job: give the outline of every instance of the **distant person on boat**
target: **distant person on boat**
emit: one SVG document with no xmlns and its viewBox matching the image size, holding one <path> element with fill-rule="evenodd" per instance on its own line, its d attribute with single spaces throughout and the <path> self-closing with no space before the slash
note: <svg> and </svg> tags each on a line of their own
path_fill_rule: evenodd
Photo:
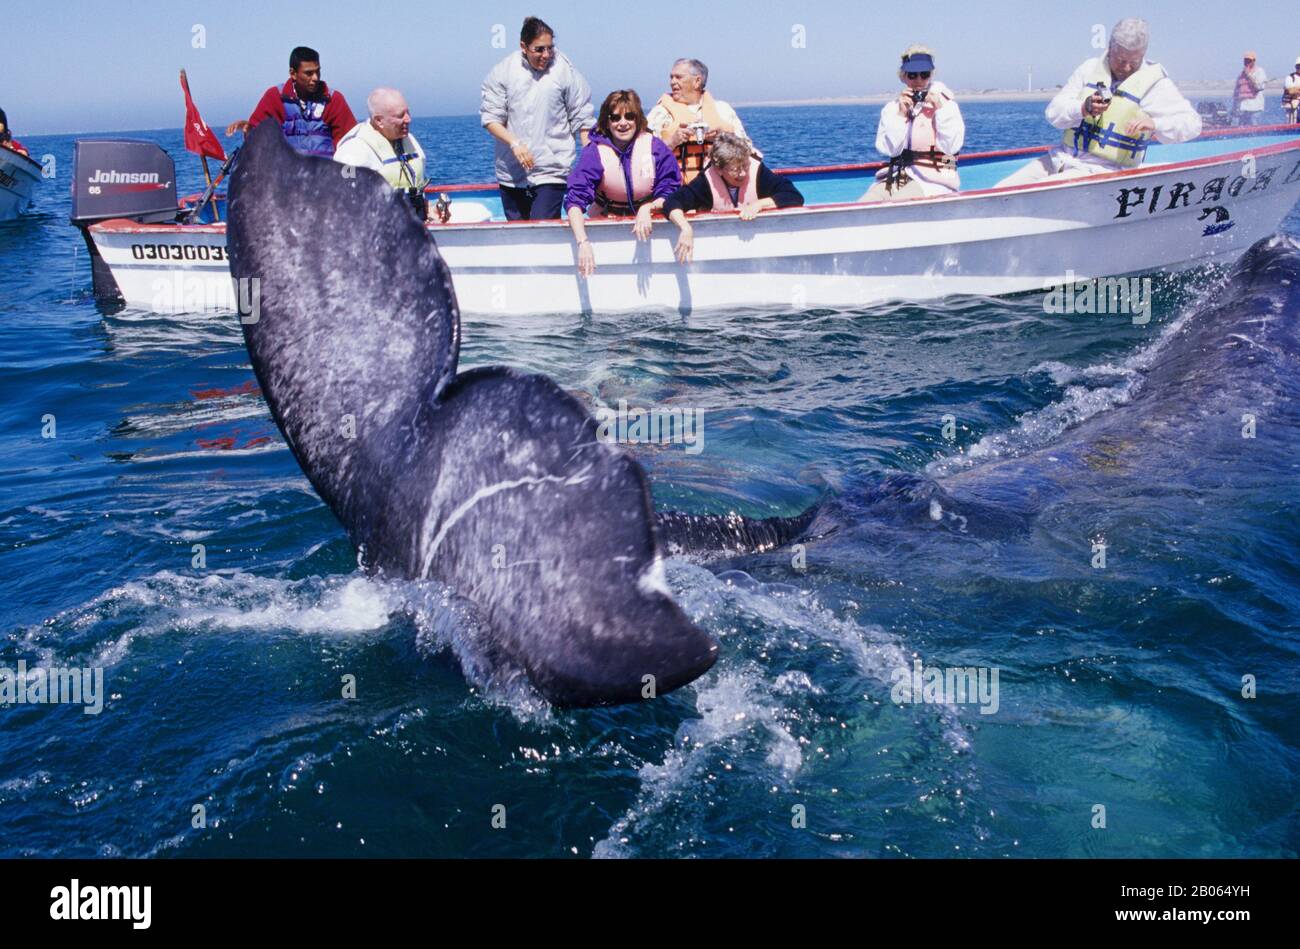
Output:
<svg viewBox="0 0 1300 949">
<path fill-rule="evenodd" d="M 1195 138 L 1202 130 L 1202 118 L 1175 86 L 1162 67 L 1145 59 L 1150 30 L 1144 20 L 1128 17 L 1117 24 L 1111 34 L 1107 56 L 1087 60 L 1073 74 L 1045 110 L 1048 122 L 1064 132 L 1062 144 L 998 182 L 998 188 L 1058 177 L 1077 177 L 1141 166 L 1150 142 L 1179 143 Z"/>
<path fill-rule="evenodd" d="M 693 229 L 685 213 L 738 210 L 741 221 L 753 221 L 762 210 L 803 206 L 804 197 L 789 179 L 770 170 L 761 161 L 748 140 L 730 133 L 719 133 L 714 140 L 705 169 L 694 181 L 682 187 L 664 201 L 663 212 L 680 230 L 675 249 L 677 259 L 682 263 L 690 263 L 693 257 Z"/>
<path fill-rule="evenodd" d="M 732 133 L 744 139 L 749 139 L 740 119 L 728 103 L 715 99 L 706 89 L 709 72 L 707 66 L 697 59 L 679 59 L 674 63 L 669 76 L 670 91 L 662 95 L 648 116 L 650 130 L 675 152 L 684 183 L 689 184 L 700 174 L 712 143 L 719 133 Z"/>
<path fill-rule="evenodd" d="M 29 156 L 28 150 L 17 140 L 13 138 L 8 126 L 7 117 L 3 109 L 0 109 L 0 147 L 4 147 L 25 156 Z"/>
<path fill-rule="evenodd" d="M 411 117 L 407 101 L 399 90 L 381 87 L 371 92 L 367 99 L 369 119 L 357 125 L 340 140 L 334 155 L 334 161 L 352 166 L 368 168 L 382 175 L 391 186 L 406 193 L 415 209 L 422 219 L 429 217 L 429 205 L 424 195 L 425 177 L 425 157 L 422 147 L 410 129 Z"/>
<path fill-rule="evenodd" d="M 1299 121 L 1298 114 L 1300 110 L 1300 57 L 1297 57 L 1296 63 L 1292 73 L 1287 75 L 1284 80 L 1282 105 L 1289 124 L 1295 124 Z"/>
<path fill-rule="evenodd" d="M 650 132 L 639 95 L 633 89 L 612 91 L 602 103 L 594 130 L 569 179 L 564 205 L 578 250 L 578 271 L 585 278 L 595 271 L 595 257 L 585 229 L 584 214 L 590 209 L 591 217 L 636 215 L 632 232 L 638 240 L 647 240 L 653 231 L 652 213 L 663 208 L 665 200 L 681 186 L 681 176 L 675 157 L 668 146 Z"/>
<path fill-rule="evenodd" d="M 876 149 L 890 159 L 888 165 L 876 174 L 876 183 L 858 200 L 867 201 L 892 200 L 956 193 L 961 187 L 956 165 L 957 155 L 963 146 L 965 130 L 963 117 L 952 93 L 943 83 L 932 78 L 935 70 L 932 49 L 914 44 L 904 51 L 898 74 L 905 87 L 896 99 L 886 103 L 882 110 L 876 140 Z"/>
<path fill-rule="evenodd" d="M 577 155 L 575 135 L 585 147 L 595 120 L 588 83 L 572 62 L 555 48 L 554 31 L 541 19 L 529 16 L 523 22 L 519 52 L 512 52 L 489 72 L 481 87 L 481 123 L 495 139 L 496 171 L 503 207 L 508 220 L 545 220 L 559 218 L 566 182 Z"/>
<path fill-rule="evenodd" d="M 300 153 L 327 158 L 332 157 L 339 141 L 356 126 L 357 122 L 342 93 L 330 90 L 321 78 L 320 55 L 313 49 L 300 45 L 292 50 L 289 61 L 289 80 L 281 87 L 273 86 L 267 89 L 249 119 L 234 122 L 225 130 L 228 136 L 247 131 L 270 118 L 280 124 L 288 142 Z"/>
<path fill-rule="evenodd" d="M 1233 112 L 1235 126 L 1253 126 L 1259 124 L 1265 105 L 1264 86 L 1267 79 L 1263 68 L 1256 65 L 1256 54 L 1252 51 L 1247 51 L 1243 56 L 1243 67 L 1235 82 Z"/>
</svg>

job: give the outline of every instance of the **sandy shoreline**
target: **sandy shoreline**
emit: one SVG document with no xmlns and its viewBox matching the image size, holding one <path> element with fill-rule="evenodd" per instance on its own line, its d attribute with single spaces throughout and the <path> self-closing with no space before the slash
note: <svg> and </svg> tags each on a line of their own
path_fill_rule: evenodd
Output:
<svg viewBox="0 0 1300 949">
<path fill-rule="evenodd" d="M 874 93 L 863 95 L 780 100 L 736 100 L 731 103 L 737 107 L 767 107 L 879 105 L 891 100 L 897 96 L 897 91 Z M 1060 86 L 1030 90 L 990 89 L 978 90 L 955 90 L 954 95 L 960 101 L 1007 102 L 1026 101 L 1048 101 L 1055 96 Z M 1177 83 L 1180 90 L 1189 100 L 1201 97 L 1230 97 L 1233 90 L 1233 83 L 1229 81 L 1190 81 Z M 1267 93 L 1280 94 L 1281 80 L 1268 80 L 1265 87 Z"/>
</svg>

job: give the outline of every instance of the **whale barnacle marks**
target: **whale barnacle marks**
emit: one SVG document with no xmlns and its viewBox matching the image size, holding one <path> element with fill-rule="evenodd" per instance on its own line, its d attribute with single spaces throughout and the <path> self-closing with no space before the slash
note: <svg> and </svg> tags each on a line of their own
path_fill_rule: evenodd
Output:
<svg viewBox="0 0 1300 949">
<path fill-rule="evenodd" d="M 426 229 L 378 175 L 361 168 L 349 182 L 330 161 L 299 156 L 271 122 L 252 131 L 230 181 L 228 239 L 233 277 L 261 281 L 261 318 L 242 326 L 253 367 L 278 427 L 313 486 L 365 555 L 367 566 L 397 577 L 435 578 L 472 597 L 489 628 L 492 644 L 524 668 L 537 691 L 557 706 L 587 706 L 642 700 L 645 675 L 653 675 L 658 696 L 701 676 L 716 661 L 717 644 L 683 614 L 662 585 L 654 517 L 644 472 L 625 450 L 602 444 L 588 410 L 549 379 L 498 366 L 457 373 L 461 325 L 451 277 Z M 520 569 L 497 569 L 492 548 L 503 546 Z M 344 415 L 355 416 L 355 437 L 338 436 Z"/>
</svg>

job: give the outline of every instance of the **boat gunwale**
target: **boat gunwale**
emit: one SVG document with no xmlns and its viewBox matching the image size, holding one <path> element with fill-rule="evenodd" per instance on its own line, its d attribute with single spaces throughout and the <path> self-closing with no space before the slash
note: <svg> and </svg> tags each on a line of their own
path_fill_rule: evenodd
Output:
<svg viewBox="0 0 1300 949">
<path fill-rule="evenodd" d="M 40 173 L 43 168 L 42 164 L 35 159 L 7 147 L 0 146 L 0 158 L 8 159 L 15 158 L 20 159 L 28 163 L 32 166 L 34 176 L 40 178 Z"/>
<path fill-rule="evenodd" d="M 1227 137 L 1274 132 L 1293 132 L 1297 137 L 1260 148 L 1245 149 L 1165 164 L 1157 164 L 1060 179 L 1048 179 L 1016 185 L 910 198 L 899 201 L 839 202 L 766 210 L 760 217 L 765 220 L 859 208 L 870 210 L 911 206 L 1093 185 L 1098 182 L 1147 176 L 1238 161 L 1247 156 L 1266 157 L 1300 149 L 1300 125 L 1276 125 L 1215 130 L 1198 138 Z M 171 223 L 141 224 L 126 218 L 113 218 L 90 225 L 90 232 L 115 233 L 158 233 L 181 228 L 187 233 L 225 233 L 226 223 L 182 225 Z M 435 235 L 451 232 L 526 227 L 541 229 L 570 228 L 566 219 L 543 221 L 493 221 L 425 225 Z M 868 170 L 883 166 L 883 162 L 833 166 L 819 166 L 790 170 L 778 170 L 781 174 Z M 1053 145 L 971 154 L 967 160 L 1047 153 Z M 725 220 L 738 216 L 738 210 L 700 212 L 692 218 L 692 222 Z M 627 227 L 631 217 L 585 221 L 587 228 Z M 431 189 L 435 191 L 492 189 L 496 185 L 458 185 Z M 181 208 L 188 199 L 201 197 L 196 194 L 181 199 Z"/>
</svg>

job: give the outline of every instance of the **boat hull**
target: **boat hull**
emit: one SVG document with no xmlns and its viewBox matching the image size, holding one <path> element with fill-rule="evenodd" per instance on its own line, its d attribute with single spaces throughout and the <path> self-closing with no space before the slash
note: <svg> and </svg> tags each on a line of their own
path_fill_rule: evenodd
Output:
<svg viewBox="0 0 1300 949">
<path fill-rule="evenodd" d="M 39 163 L 10 149 L 0 147 L 0 221 L 10 220 L 29 210 L 32 204 L 35 190 L 41 179 L 41 167 Z"/>
<path fill-rule="evenodd" d="M 571 234 L 565 223 L 487 223 L 430 227 L 453 274 L 460 307 L 465 314 L 595 313 L 664 308 L 687 312 L 698 308 L 752 306 L 853 308 L 891 300 L 924 300 L 955 294 L 997 295 L 1044 289 L 1070 280 L 1175 270 L 1233 259 L 1258 240 L 1273 233 L 1300 196 L 1300 140 L 1293 139 L 1259 149 L 1096 176 L 883 204 L 843 203 L 767 212 L 747 223 L 734 214 L 706 214 L 694 219 L 694 262 L 683 266 L 673 257 L 677 228 L 661 221 L 649 242 L 635 241 L 628 221 L 594 221 L 587 224 L 598 268 L 588 280 L 578 277 Z M 116 220 L 91 227 L 91 235 L 128 303 L 156 310 L 234 309 L 237 302 L 226 270 L 224 225 L 138 225 Z"/>
</svg>

